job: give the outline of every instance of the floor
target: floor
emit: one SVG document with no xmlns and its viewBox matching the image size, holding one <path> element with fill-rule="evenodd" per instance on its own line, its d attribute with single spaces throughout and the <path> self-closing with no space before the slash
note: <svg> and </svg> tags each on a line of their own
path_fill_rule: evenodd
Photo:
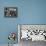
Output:
<svg viewBox="0 0 46 46">
<path fill-rule="evenodd" d="M 20 46 L 46 46 L 46 42 L 44 41 L 36 41 L 32 42 L 31 40 L 26 41 L 22 40 L 21 40 L 20 44 L 21 42 Z"/>
<path fill-rule="evenodd" d="M 32 42 L 31 40 L 25 41 L 26 40 L 21 40 L 19 44 L 15 44 L 14 46 L 46 46 L 46 42 L 44 41 L 36 41 Z M 0 44 L 0 46 L 9 46 L 6 44 Z M 11 45 L 10 44 L 10 46 L 11 46 Z"/>
<path fill-rule="evenodd" d="M 0 46 L 8 46 L 8 44 L 0 44 Z M 14 45 L 15 46 L 18 46 L 18 44 L 17 44 Z M 12 46 L 13 45 L 9 45 Z"/>
</svg>

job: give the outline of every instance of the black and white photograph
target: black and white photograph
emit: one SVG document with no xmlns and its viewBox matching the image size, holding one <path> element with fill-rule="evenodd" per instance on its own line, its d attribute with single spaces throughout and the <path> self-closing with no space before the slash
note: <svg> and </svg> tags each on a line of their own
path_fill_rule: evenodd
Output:
<svg viewBox="0 0 46 46">
<path fill-rule="evenodd" d="M 4 16 L 7 17 L 17 17 L 17 7 L 5 7 L 4 10 Z"/>
</svg>

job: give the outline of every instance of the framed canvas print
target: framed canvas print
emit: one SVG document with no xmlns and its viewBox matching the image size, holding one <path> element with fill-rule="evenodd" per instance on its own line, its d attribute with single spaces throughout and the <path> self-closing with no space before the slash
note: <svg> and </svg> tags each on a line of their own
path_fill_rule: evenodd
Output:
<svg viewBox="0 0 46 46">
<path fill-rule="evenodd" d="M 5 7 L 4 10 L 4 16 L 7 17 L 17 17 L 17 7 Z"/>
<path fill-rule="evenodd" d="M 36 25 L 31 24 L 33 25 L 29 24 L 21 24 L 19 25 L 18 26 L 18 33 L 20 33 L 20 35 L 18 35 L 20 40 L 19 41 L 23 40 L 27 40 L 36 41 L 46 41 L 46 25 L 38 25 L 34 24 Z"/>
</svg>

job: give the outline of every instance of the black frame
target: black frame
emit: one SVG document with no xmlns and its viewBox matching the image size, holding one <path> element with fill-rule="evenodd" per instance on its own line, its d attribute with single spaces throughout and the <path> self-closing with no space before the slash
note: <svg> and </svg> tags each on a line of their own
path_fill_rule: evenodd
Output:
<svg viewBox="0 0 46 46">
<path fill-rule="evenodd" d="M 16 7 L 5 7 L 4 10 L 4 16 L 7 17 L 17 17 L 18 15 L 17 11 L 18 13 L 18 8 Z"/>
</svg>

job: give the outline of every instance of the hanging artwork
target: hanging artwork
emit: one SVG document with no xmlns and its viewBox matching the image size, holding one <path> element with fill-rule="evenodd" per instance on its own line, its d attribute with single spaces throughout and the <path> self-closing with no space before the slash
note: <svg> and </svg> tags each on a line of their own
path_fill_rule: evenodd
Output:
<svg viewBox="0 0 46 46">
<path fill-rule="evenodd" d="M 46 41 L 46 25 L 25 25 L 27 24 L 23 25 L 25 24 L 21 25 L 21 23 L 18 27 L 19 31 L 21 31 L 17 33 L 20 33 L 20 40 L 26 40 L 39 41 Z M 19 29 L 19 28 L 20 28 L 21 29 Z"/>
<path fill-rule="evenodd" d="M 17 7 L 5 7 L 4 10 L 4 16 L 7 17 L 17 17 Z"/>
</svg>

